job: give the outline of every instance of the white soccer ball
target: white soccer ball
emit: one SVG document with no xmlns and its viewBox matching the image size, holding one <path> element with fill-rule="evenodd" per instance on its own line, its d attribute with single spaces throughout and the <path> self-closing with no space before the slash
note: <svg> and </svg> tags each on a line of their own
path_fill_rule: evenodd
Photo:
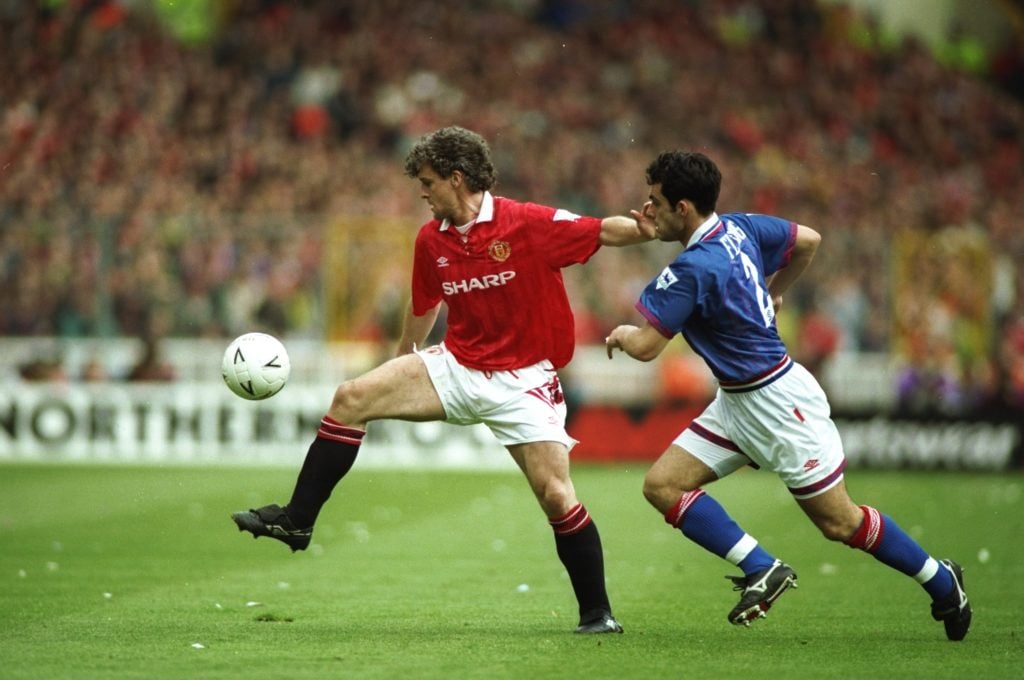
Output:
<svg viewBox="0 0 1024 680">
<path fill-rule="evenodd" d="M 238 336 L 227 348 L 222 359 L 222 373 L 225 382 L 234 394 L 249 400 L 262 400 L 277 394 L 284 386 L 289 378 L 291 367 L 290 361 L 284 345 L 275 337 L 264 333 L 253 332 Z"/>
</svg>

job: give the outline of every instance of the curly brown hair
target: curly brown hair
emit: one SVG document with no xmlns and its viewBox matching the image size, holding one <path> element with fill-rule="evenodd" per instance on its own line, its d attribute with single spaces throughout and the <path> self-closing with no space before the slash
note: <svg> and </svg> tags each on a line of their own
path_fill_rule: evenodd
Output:
<svg viewBox="0 0 1024 680">
<path fill-rule="evenodd" d="M 409 176 L 415 178 L 424 166 L 430 166 L 441 178 L 448 179 L 456 169 L 465 175 L 468 188 L 474 192 L 489 190 L 496 184 L 497 174 L 491 159 L 489 146 L 482 136 L 472 131 L 456 126 L 449 126 L 435 131 L 424 136 L 415 144 L 406 156 L 405 165 L 405 173 Z"/>
</svg>

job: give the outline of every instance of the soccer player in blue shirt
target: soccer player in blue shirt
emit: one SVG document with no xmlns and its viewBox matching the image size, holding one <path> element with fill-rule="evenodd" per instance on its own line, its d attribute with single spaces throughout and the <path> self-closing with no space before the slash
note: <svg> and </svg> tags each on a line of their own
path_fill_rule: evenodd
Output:
<svg viewBox="0 0 1024 680">
<path fill-rule="evenodd" d="M 790 358 L 776 328 L 775 315 L 783 294 L 809 265 L 821 239 L 817 231 L 787 220 L 764 215 L 715 212 L 722 178 L 718 167 L 704 154 L 673 151 L 660 154 L 646 169 L 650 200 L 632 216 L 653 226 L 660 241 L 683 243 L 683 250 L 644 290 L 636 307 L 646 319 L 642 326 L 620 325 L 605 339 L 609 359 L 616 348 L 641 361 L 654 360 L 678 332 L 705 361 L 720 384 L 715 399 L 671 444 L 646 474 L 643 494 L 670 524 L 699 545 L 742 569 L 743 577 L 731 577 L 742 596 L 727 618 L 732 624 L 747 625 L 764 615 L 775 600 L 796 582 L 796 573 L 747 534 L 702 487 L 747 465 L 773 471 L 781 478 L 799 505 L 825 537 L 863 551 L 919 582 L 932 598 L 932 618 L 943 622 L 949 640 L 963 640 L 971 623 L 971 608 L 964 590 L 962 569 L 956 562 L 932 558 L 888 516 L 874 508 L 852 502 L 842 477 L 847 460 L 824 392 L 809 372 Z"/>
</svg>

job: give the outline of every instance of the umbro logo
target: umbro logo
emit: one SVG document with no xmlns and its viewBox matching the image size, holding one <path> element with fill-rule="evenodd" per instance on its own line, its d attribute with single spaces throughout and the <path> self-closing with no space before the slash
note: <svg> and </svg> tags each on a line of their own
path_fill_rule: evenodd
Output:
<svg viewBox="0 0 1024 680">
<path fill-rule="evenodd" d="M 809 459 L 804 463 L 803 468 L 805 471 L 809 471 L 813 470 L 818 467 L 819 467 L 820 463 L 818 459 Z"/>
<path fill-rule="evenodd" d="M 441 255 L 436 262 L 438 267 L 440 268 L 449 266 L 449 261 L 447 257 Z"/>
</svg>

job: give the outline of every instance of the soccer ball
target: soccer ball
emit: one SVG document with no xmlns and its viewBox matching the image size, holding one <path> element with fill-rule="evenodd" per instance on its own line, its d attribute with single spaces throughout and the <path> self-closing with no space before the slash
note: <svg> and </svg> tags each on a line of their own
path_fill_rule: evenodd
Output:
<svg viewBox="0 0 1024 680">
<path fill-rule="evenodd" d="M 278 339 L 265 333 L 252 332 L 237 337 L 227 348 L 222 359 L 222 372 L 224 381 L 234 394 L 249 400 L 262 400 L 277 394 L 284 386 L 290 375 L 291 365 L 286 349 Z"/>
</svg>

